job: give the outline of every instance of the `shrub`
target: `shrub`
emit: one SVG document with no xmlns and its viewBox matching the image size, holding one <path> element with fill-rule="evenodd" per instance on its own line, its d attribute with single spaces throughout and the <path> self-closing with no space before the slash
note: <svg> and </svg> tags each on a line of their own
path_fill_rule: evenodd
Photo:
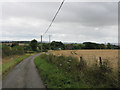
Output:
<svg viewBox="0 0 120 90">
<path fill-rule="evenodd" d="M 11 47 L 7 46 L 8 45 L 3 45 L 2 48 L 2 56 L 3 58 L 7 56 L 10 56 L 11 54 L 11 50 L 12 52 Z"/>
<path fill-rule="evenodd" d="M 12 47 L 5 45 L 3 45 L 2 50 L 2 56 L 3 58 L 8 56 L 15 55 L 20 55 L 24 54 L 24 48 L 21 46 L 16 46 Z"/>
</svg>

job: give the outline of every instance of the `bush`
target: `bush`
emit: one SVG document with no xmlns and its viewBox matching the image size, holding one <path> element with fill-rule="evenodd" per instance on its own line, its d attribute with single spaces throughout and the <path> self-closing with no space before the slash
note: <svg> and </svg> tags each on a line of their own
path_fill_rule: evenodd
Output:
<svg viewBox="0 0 120 90">
<path fill-rule="evenodd" d="M 75 71 L 77 69 L 78 62 L 77 61 L 79 60 L 76 58 L 75 57 L 55 56 L 51 54 L 50 55 L 47 55 L 48 56 L 44 55 L 44 57 L 42 56 L 42 58 L 46 59 L 49 63 L 54 64 L 59 68 L 64 70 L 64 71 L 66 71 L 66 72 L 72 72 L 72 71 Z M 45 58 L 44 58 L 45 57 Z"/>
<path fill-rule="evenodd" d="M 32 50 L 30 46 L 24 46 L 24 50 L 25 52 L 32 51 Z"/>
<path fill-rule="evenodd" d="M 12 52 L 11 47 L 7 46 L 8 45 L 3 45 L 2 48 L 2 56 L 3 58 L 7 56 L 10 56 L 11 54 L 11 50 Z"/>
<path fill-rule="evenodd" d="M 24 48 L 21 46 L 16 46 L 12 47 L 5 45 L 3 45 L 2 48 L 2 56 L 3 58 L 8 56 L 15 55 L 20 55 L 24 54 Z"/>
</svg>

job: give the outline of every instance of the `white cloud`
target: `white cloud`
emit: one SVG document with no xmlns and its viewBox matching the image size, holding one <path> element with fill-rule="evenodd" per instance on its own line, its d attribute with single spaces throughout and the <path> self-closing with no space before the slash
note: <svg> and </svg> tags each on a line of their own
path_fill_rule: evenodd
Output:
<svg viewBox="0 0 120 90">
<path fill-rule="evenodd" d="M 48 35 L 50 34 L 52 35 L 51 39 L 53 40 L 57 40 L 65 42 L 82 42 L 86 41 L 105 42 L 109 42 L 116 43 L 118 40 L 118 19 L 118 8 L 117 3 L 112 2 L 110 3 L 106 2 L 98 3 L 94 2 L 86 3 L 81 2 L 77 3 L 73 2 L 66 2 L 63 6 L 57 17 L 56 17 L 55 21 L 52 26 L 49 30 L 47 34 L 43 38 L 44 41 L 48 40 Z M 21 3 L 23 2 L 17 3 L 18 2 L 14 3 L 9 2 L 11 3 L 3 3 L 2 8 L 2 23 L 0 24 L 2 27 L 2 39 L 0 40 L 30 40 L 34 38 L 40 40 L 40 35 L 44 33 L 58 8 L 60 4 L 59 2 L 45 2 L 47 3 L 41 2 L 37 2 L 39 3 L 33 2 L 27 2 Z"/>
</svg>

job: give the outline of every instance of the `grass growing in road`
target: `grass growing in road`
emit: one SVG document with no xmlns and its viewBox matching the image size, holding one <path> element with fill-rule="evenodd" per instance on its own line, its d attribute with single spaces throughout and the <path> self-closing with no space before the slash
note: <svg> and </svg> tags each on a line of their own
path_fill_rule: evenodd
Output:
<svg viewBox="0 0 120 90">
<path fill-rule="evenodd" d="M 2 73 L 3 77 L 17 64 L 19 63 L 26 58 L 30 56 L 30 54 L 24 54 L 26 55 L 14 56 L 8 58 L 8 56 L 6 60 L 4 59 L 1 61 L 3 62 L 2 65 Z"/>
<path fill-rule="evenodd" d="M 42 78 L 48 89 L 49 88 L 112 88 L 112 87 L 116 88 L 118 84 L 116 83 L 118 83 L 115 79 L 117 78 L 115 77 L 114 77 L 110 67 L 103 65 L 102 65 L 99 67 L 95 65 L 91 66 L 92 67 L 87 67 L 86 62 L 82 61 L 78 63 L 76 59 L 77 58 L 61 56 L 47 55 L 44 54 L 40 56 L 35 58 L 35 62 L 36 66 L 40 73 L 40 75 Z"/>
</svg>

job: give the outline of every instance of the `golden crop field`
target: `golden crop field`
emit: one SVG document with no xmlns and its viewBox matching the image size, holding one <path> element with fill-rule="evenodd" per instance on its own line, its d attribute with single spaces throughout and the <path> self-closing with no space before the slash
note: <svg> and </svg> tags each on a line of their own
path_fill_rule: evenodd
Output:
<svg viewBox="0 0 120 90">
<path fill-rule="evenodd" d="M 95 64 L 99 64 L 100 60 L 101 57 L 102 62 L 108 62 L 108 63 L 112 69 L 113 67 L 114 70 L 118 70 L 118 62 L 119 58 L 118 54 L 119 50 L 53 50 L 48 52 L 50 53 L 57 56 L 62 56 L 60 55 L 68 56 L 72 56 L 77 57 L 80 62 L 80 57 L 83 57 L 81 58 L 87 62 L 87 65 L 91 65 L 97 63 Z"/>
</svg>

